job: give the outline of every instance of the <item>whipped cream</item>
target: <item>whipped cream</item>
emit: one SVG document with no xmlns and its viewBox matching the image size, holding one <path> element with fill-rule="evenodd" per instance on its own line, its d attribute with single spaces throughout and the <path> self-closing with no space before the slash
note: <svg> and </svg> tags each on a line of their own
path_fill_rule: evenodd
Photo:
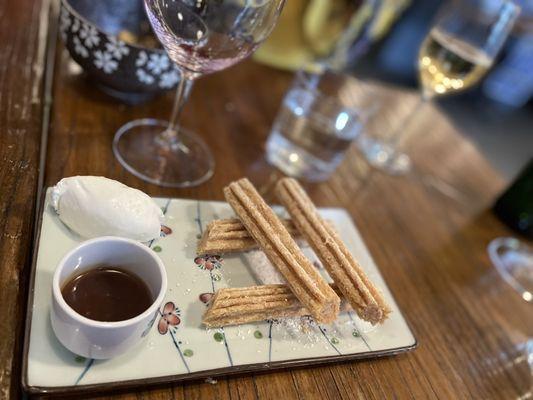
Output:
<svg viewBox="0 0 533 400">
<path fill-rule="evenodd" d="M 144 242 L 160 237 L 160 231 L 164 216 L 160 208 L 148 195 L 141 191 L 127 186 L 117 181 L 103 177 L 95 176 L 76 176 L 63 179 L 56 184 L 51 193 L 51 204 L 59 216 L 60 220 L 76 233 L 85 238 L 92 238 L 100 236 L 119 236 Z"/>
</svg>

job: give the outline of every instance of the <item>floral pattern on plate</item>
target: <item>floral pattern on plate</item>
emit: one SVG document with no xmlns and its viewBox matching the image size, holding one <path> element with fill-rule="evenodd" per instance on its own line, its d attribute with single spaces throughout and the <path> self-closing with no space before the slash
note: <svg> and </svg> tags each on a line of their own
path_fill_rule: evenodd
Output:
<svg viewBox="0 0 533 400">
<path fill-rule="evenodd" d="M 237 367 L 241 372 L 291 365 L 302 365 L 322 359 L 337 357 L 341 360 L 397 353 L 413 347 L 415 341 L 350 218 L 343 210 L 326 210 L 323 215 L 334 223 L 343 239 L 368 270 L 369 274 L 383 290 L 393 309 L 390 320 L 373 330 L 353 313 L 345 313 L 332 325 L 310 324 L 305 331 L 296 331 L 291 321 L 268 321 L 208 330 L 201 324 L 202 316 L 216 290 L 226 287 L 240 287 L 258 284 L 249 267 L 256 261 L 248 254 L 221 256 L 211 255 L 197 257 L 194 253 L 198 234 L 202 233 L 206 223 L 216 218 L 230 218 L 233 214 L 231 208 L 225 203 L 175 199 L 156 199 L 166 216 L 166 223 L 174 231 L 147 244 L 154 249 L 157 245 L 164 250 L 158 253 L 167 268 L 168 284 L 166 299 L 155 316 L 153 325 L 140 345 L 131 351 L 114 359 L 104 361 L 78 358 L 60 345 L 54 337 L 49 324 L 50 290 L 53 270 L 64 254 L 79 243 L 79 239 L 62 228 L 55 213 L 45 203 L 35 269 L 35 285 L 30 289 L 33 294 L 30 304 L 32 310 L 24 385 L 52 392 L 68 386 L 70 391 L 83 390 L 88 385 L 96 385 L 103 390 L 111 384 L 122 385 L 137 379 L 144 383 L 197 379 L 235 372 Z M 214 273 L 221 278 L 212 279 Z"/>
</svg>

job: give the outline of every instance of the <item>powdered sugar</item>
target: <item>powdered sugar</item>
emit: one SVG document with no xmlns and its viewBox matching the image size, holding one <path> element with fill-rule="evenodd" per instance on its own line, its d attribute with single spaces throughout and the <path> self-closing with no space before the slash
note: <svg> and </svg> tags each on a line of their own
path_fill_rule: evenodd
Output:
<svg viewBox="0 0 533 400">
<path fill-rule="evenodd" d="M 262 251 L 256 250 L 248 252 L 246 256 L 248 259 L 250 268 L 255 277 L 259 282 L 261 284 L 285 284 L 286 281 L 279 271 L 272 265 L 266 256 Z"/>
</svg>

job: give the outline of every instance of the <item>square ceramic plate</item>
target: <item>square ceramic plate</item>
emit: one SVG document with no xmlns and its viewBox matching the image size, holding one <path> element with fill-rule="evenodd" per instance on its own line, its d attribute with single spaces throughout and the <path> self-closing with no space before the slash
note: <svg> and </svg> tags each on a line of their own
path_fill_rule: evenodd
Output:
<svg viewBox="0 0 533 400">
<path fill-rule="evenodd" d="M 25 340 L 23 375 L 23 385 L 27 391 L 41 393 L 76 392 L 111 389 L 121 387 L 181 381 L 256 371 L 396 354 L 413 348 L 417 343 L 393 299 L 349 215 L 342 209 L 321 209 L 323 216 L 332 221 L 350 249 L 360 261 L 373 281 L 381 288 L 393 310 L 389 318 L 383 325 L 373 327 L 361 320 L 353 312 L 342 313 L 333 325 L 310 325 L 303 331 L 298 324 L 274 321 L 208 330 L 201 326 L 201 317 L 207 306 L 203 302 L 214 290 L 228 286 L 237 287 L 258 284 L 253 272 L 253 264 L 262 256 L 256 252 L 220 258 L 195 258 L 195 248 L 198 237 L 207 223 L 216 218 L 230 217 L 234 214 L 226 203 L 175 199 L 155 199 L 166 213 L 166 224 L 172 229 L 172 233 L 148 244 L 159 254 L 167 268 L 168 290 L 165 302 L 171 302 L 168 310 L 179 318 L 168 319 L 176 325 L 161 320 L 162 334 L 158 329 L 159 321 L 144 340 L 135 348 L 118 358 L 107 360 L 84 359 L 68 351 L 56 339 L 50 325 L 51 283 L 55 267 L 66 252 L 83 241 L 64 226 L 50 206 L 46 195 L 33 268 Z M 315 257 L 310 249 L 303 249 L 309 257 Z"/>
</svg>

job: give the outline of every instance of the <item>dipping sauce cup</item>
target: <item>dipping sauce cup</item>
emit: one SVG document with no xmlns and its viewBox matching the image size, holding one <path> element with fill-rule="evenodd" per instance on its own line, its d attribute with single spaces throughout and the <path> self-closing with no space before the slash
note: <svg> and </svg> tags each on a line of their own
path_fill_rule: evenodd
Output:
<svg viewBox="0 0 533 400">
<path fill-rule="evenodd" d="M 54 274 L 52 289 L 52 302 L 51 319 L 52 327 L 59 341 L 68 349 L 74 353 L 88 358 L 101 359 L 108 359 L 124 353 L 146 336 L 155 321 L 167 290 L 167 279 L 165 267 L 159 257 L 147 246 L 133 240 L 116 237 L 99 237 L 82 243 L 63 257 Z M 140 314 L 130 319 L 114 322 L 105 322 L 93 320 L 85 317 L 78 313 L 67 304 L 63 297 L 61 289 L 72 277 L 101 265 L 108 265 L 120 267 L 124 271 L 133 273 L 143 280 L 150 290 L 154 300 L 150 307 Z"/>
</svg>

